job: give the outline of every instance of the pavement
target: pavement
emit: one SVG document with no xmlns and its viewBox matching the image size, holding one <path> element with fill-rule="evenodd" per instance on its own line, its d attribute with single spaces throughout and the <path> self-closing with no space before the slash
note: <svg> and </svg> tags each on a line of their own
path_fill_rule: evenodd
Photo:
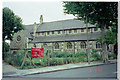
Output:
<svg viewBox="0 0 120 80">
<path fill-rule="evenodd" d="M 18 69 L 4 62 L 3 63 L 3 71 L 2 69 L 3 76 L 12 77 L 13 76 L 17 76 L 15 77 L 20 76 L 33 74 L 44 73 L 57 71 L 70 69 L 84 67 L 96 66 L 100 65 L 104 65 L 105 64 L 100 61 L 95 61 L 93 62 L 92 62 L 89 64 L 86 62 L 75 63 L 69 64 L 60 65 L 56 66 L 44 67 L 40 68 L 28 69 Z M 109 63 L 107 64 L 115 63 L 118 61 L 116 60 L 109 60 Z"/>
</svg>

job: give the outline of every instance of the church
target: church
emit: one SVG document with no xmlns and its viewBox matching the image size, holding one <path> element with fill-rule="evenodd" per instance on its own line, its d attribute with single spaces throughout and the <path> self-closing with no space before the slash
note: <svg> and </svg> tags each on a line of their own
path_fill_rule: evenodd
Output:
<svg viewBox="0 0 120 80">
<path fill-rule="evenodd" d="M 83 21 L 75 19 L 62 20 L 58 21 L 48 22 L 43 22 L 43 17 L 41 14 L 40 19 L 40 23 L 36 23 L 28 25 L 25 25 L 25 30 L 20 31 L 14 34 L 13 40 L 10 45 L 10 50 L 11 50 L 13 54 L 13 52 L 17 52 L 19 50 L 28 49 L 28 51 L 31 51 L 31 48 L 47 48 L 51 50 L 53 52 L 60 52 L 65 51 L 71 53 L 73 53 L 86 52 L 87 48 L 88 48 L 87 43 L 87 38 L 88 40 L 90 50 L 94 49 L 98 51 L 100 51 L 102 50 L 102 46 L 101 43 L 97 42 L 97 40 L 101 35 L 101 28 L 96 28 L 96 26 L 95 25 L 87 24 Z M 110 47 L 109 50 L 113 51 L 113 47 Z"/>
</svg>

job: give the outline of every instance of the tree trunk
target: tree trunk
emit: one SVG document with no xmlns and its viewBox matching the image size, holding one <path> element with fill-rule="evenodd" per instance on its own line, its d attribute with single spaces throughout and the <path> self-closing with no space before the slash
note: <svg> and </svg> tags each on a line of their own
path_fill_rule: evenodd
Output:
<svg viewBox="0 0 120 80">
<path fill-rule="evenodd" d="M 106 51 L 106 43 L 104 42 L 105 40 L 106 28 L 106 23 L 105 25 L 103 21 L 102 26 L 102 53 L 103 63 L 106 63 L 107 61 L 107 55 L 108 55 Z"/>
</svg>

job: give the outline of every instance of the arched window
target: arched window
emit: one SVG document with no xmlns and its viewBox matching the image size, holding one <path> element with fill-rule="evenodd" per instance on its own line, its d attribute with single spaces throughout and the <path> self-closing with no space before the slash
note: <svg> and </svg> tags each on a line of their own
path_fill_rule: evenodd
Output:
<svg viewBox="0 0 120 80">
<path fill-rule="evenodd" d="M 36 49 L 36 44 L 34 42 L 34 46 Z"/>
<path fill-rule="evenodd" d="M 59 49 L 59 44 L 57 43 L 55 43 L 55 49 Z"/>
<path fill-rule="evenodd" d="M 80 47 L 82 48 L 86 48 L 86 43 L 85 42 L 81 42 Z"/>
<path fill-rule="evenodd" d="M 45 46 L 47 46 L 47 44 L 45 43 L 42 44 Z"/>
<path fill-rule="evenodd" d="M 102 48 L 102 44 L 97 42 L 96 43 L 96 48 Z"/>
<path fill-rule="evenodd" d="M 72 43 L 68 42 L 67 45 L 67 49 L 72 49 Z"/>
</svg>

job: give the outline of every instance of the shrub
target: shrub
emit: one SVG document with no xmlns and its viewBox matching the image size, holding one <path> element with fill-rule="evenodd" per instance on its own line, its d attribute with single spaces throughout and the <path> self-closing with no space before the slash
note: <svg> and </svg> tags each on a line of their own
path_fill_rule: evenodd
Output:
<svg viewBox="0 0 120 80">
<path fill-rule="evenodd" d="M 76 52 L 75 57 L 82 57 L 80 56 L 86 57 L 88 55 L 84 52 L 80 52 L 82 53 L 77 53 Z"/>
<path fill-rule="evenodd" d="M 64 64 L 64 62 L 63 58 L 57 58 L 56 60 L 56 64 L 60 65 Z"/>
<path fill-rule="evenodd" d="M 97 53 L 97 51 L 93 49 L 91 53 L 91 56 L 90 57 L 92 61 L 99 60 L 103 59 L 102 58 L 102 56 L 101 55 Z"/>
<path fill-rule="evenodd" d="M 108 59 L 116 59 L 118 57 L 114 54 L 108 54 Z"/>
<path fill-rule="evenodd" d="M 2 50 L 3 48 L 3 52 L 8 52 L 10 47 L 8 43 L 4 41 L 2 42 L 3 44 L 2 48 L 3 46 Z M 4 55 L 4 54 L 3 53 L 3 55 Z"/>
<path fill-rule="evenodd" d="M 68 63 L 73 63 L 73 58 L 72 57 L 68 57 L 67 60 Z"/>
<path fill-rule="evenodd" d="M 19 52 L 15 55 L 13 55 L 14 59 L 13 57 L 14 61 L 14 64 L 12 65 L 19 66 L 22 64 L 25 54 L 25 51 L 23 50 L 19 50 L 21 51 L 17 51 Z M 26 66 L 29 65 L 29 62 L 27 58 L 26 58 L 24 66 L 25 64 Z"/>
<path fill-rule="evenodd" d="M 13 57 L 13 55 L 9 52 L 4 52 L 3 55 L 4 53 L 3 58 L 4 56 L 4 61 L 10 64 L 12 64 L 14 62 Z"/>
<path fill-rule="evenodd" d="M 56 65 L 56 58 L 50 58 L 49 61 L 49 65 Z"/>
</svg>

